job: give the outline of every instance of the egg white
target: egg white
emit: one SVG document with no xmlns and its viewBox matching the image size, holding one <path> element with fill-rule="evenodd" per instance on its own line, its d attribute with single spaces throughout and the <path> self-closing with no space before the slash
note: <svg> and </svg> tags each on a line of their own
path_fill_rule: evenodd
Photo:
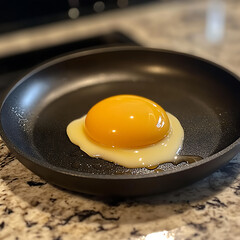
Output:
<svg viewBox="0 0 240 240">
<path fill-rule="evenodd" d="M 136 168 L 149 167 L 156 166 L 163 163 L 168 162 L 174 161 L 174 158 L 178 153 L 182 146 L 183 141 L 184 137 L 184 132 L 182 127 L 178 119 L 168 112 L 167 114 L 170 121 L 170 130 L 168 135 L 163 139 L 157 143 L 153 145 L 145 147 L 133 149 L 126 149 L 114 147 L 107 147 L 99 144 L 90 139 L 86 134 L 84 129 L 85 127 L 85 119 L 86 115 L 78 119 L 71 122 L 67 127 L 67 134 L 69 138 L 72 143 L 79 146 L 81 150 L 88 154 L 90 156 L 96 158 L 100 158 L 117 164 L 129 168 Z"/>
</svg>

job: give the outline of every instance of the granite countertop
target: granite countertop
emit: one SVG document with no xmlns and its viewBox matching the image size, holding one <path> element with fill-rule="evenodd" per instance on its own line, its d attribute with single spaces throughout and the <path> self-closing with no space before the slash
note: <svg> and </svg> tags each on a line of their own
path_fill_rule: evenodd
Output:
<svg viewBox="0 0 240 240">
<path fill-rule="evenodd" d="M 69 192 L 52 186 L 29 171 L 10 153 L 4 143 L 0 140 L 0 239 L 52 239 L 56 240 L 77 239 L 101 239 L 110 240 L 126 239 L 130 240 L 181 239 L 240 239 L 240 214 L 238 213 L 240 204 L 240 153 L 226 165 L 203 180 L 181 189 L 169 193 L 148 197 L 125 199 L 114 199 L 97 197 Z M 40 48 L 47 44 L 52 44 L 108 31 L 117 30 L 124 32 L 145 46 L 176 50 L 193 54 L 209 59 L 223 65 L 240 76 L 240 25 L 239 21 L 240 11 L 240 2 L 235 0 L 224 1 L 219 0 L 211 1 L 170 1 L 160 2 L 141 7 L 89 17 L 72 22 L 57 23 L 35 29 L 13 33 L 0 37 L 0 51 L 2 56 L 11 54 L 15 51 L 27 51 L 32 48 Z M 47 41 L 42 41 L 44 34 Z"/>
</svg>

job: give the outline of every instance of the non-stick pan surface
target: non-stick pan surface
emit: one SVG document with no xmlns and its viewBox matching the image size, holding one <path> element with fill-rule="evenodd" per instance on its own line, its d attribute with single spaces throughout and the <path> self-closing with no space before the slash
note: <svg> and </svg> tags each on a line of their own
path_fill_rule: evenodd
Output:
<svg viewBox="0 0 240 240">
<path fill-rule="evenodd" d="M 98 195 L 133 196 L 151 194 L 168 191 L 193 182 L 214 171 L 236 155 L 240 148 L 240 84 L 239 79 L 228 71 L 217 65 L 208 61 L 195 57 L 170 51 L 155 50 L 138 47 L 117 47 L 111 48 L 99 49 L 76 53 L 54 60 L 34 70 L 13 87 L 6 97 L 2 104 L 1 113 L 1 135 L 9 148 L 27 168 L 51 183 L 71 190 Z M 165 164 L 154 170 L 140 169 L 128 169 L 100 159 L 91 158 L 70 142 L 66 134 L 66 127 L 69 122 L 84 115 L 95 103 L 104 98 L 118 94 L 133 94 L 143 96 L 157 102 L 180 120 L 185 132 L 185 137 L 182 155 L 197 155 L 205 158 L 193 164 L 182 163 L 178 165 Z"/>
</svg>

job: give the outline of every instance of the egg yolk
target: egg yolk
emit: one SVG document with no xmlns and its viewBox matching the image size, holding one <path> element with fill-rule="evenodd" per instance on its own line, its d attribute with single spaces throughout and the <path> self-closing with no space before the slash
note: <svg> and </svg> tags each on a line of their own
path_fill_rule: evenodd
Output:
<svg viewBox="0 0 240 240">
<path fill-rule="evenodd" d="M 160 141 L 168 134 L 170 127 L 169 119 L 164 109 L 154 102 L 143 97 L 132 95 L 119 95 L 107 98 L 99 102 L 90 109 L 85 120 L 85 130 L 87 135 L 93 140 L 99 144 L 109 147 L 126 148 L 139 148 L 151 145 Z"/>
</svg>

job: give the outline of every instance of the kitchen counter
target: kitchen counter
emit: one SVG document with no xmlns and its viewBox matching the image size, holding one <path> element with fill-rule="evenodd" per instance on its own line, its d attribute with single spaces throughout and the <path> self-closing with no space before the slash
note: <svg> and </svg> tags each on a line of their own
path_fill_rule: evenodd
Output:
<svg viewBox="0 0 240 240">
<path fill-rule="evenodd" d="M 121 239 L 135 240 L 178 239 L 224 239 L 228 240 L 240 238 L 240 216 L 239 212 L 240 202 L 240 153 L 226 165 L 203 180 L 181 189 L 171 192 L 154 196 L 128 199 L 117 199 L 103 198 L 70 192 L 53 186 L 29 171 L 11 154 L 1 139 L 0 141 L 0 239 L 13 239 L 17 240 L 34 239 L 72 240 L 77 239 L 87 240 L 92 239 L 116 240 Z M 228 68 L 240 76 L 240 25 L 239 21 L 240 11 L 240 2 L 235 0 L 224 1 L 215 0 L 213 1 L 166 1 L 120 11 L 115 11 L 100 15 L 82 18 L 76 21 L 68 21 L 7 34 L 0 37 L 0 56 L 6 56 L 18 52 L 23 52 L 80 38 L 114 30 L 122 31 L 143 45 L 156 48 L 171 49 L 200 56 L 218 63 Z"/>
</svg>

